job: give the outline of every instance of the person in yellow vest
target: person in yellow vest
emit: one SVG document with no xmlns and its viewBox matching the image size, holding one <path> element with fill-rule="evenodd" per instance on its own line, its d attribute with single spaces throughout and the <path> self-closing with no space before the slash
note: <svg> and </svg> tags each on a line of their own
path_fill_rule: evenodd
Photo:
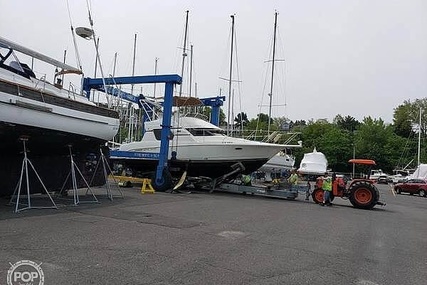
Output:
<svg viewBox="0 0 427 285">
<path fill-rule="evenodd" d="M 326 171 L 324 175 L 322 178 L 323 181 L 322 186 L 322 190 L 324 191 L 323 200 L 322 206 L 326 206 L 324 205 L 330 206 L 332 205 L 330 200 L 330 196 L 332 191 L 332 179 L 328 174 Z"/>
<path fill-rule="evenodd" d="M 298 186 L 298 182 L 299 178 L 297 173 L 295 169 L 293 169 L 290 176 L 287 180 L 291 185 L 291 190 L 292 190 L 296 191 Z"/>
</svg>

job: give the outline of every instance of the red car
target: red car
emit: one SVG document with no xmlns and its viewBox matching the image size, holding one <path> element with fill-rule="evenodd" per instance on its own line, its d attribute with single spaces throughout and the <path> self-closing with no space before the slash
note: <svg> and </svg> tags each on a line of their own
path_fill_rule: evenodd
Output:
<svg viewBox="0 0 427 285">
<path fill-rule="evenodd" d="M 409 193 L 410 195 L 417 194 L 420 196 L 426 197 L 427 193 L 427 180 L 423 179 L 410 179 L 404 182 L 398 183 L 394 186 L 394 191 L 398 194 L 405 193 Z"/>
</svg>

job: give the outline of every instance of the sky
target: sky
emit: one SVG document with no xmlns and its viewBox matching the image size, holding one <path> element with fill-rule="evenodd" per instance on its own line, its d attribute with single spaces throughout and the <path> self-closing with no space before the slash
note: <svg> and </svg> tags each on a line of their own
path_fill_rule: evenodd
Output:
<svg viewBox="0 0 427 285">
<path fill-rule="evenodd" d="M 278 12 L 277 22 L 275 62 L 271 117 L 285 117 L 293 121 L 326 119 L 331 122 L 336 115 L 351 116 L 360 121 L 369 116 L 392 124 L 394 109 L 407 100 L 421 99 L 427 97 L 427 1 L 421 0 L 228 0 L 205 1 L 199 0 L 39 0 L 0 0 L 0 36 L 62 61 L 67 49 L 67 64 L 78 66 L 70 27 L 89 27 L 88 6 L 91 12 L 95 34 L 99 41 L 99 52 L 104 75 L 130 76 L 134 65 L 134 75 L 165 74 L 181 74 L 186 14 L 188 9 L 187 50 L 184 67 L 182 94 L 189 95 L 190 57 L 192 64 L 192 95 L 202 98 L 223 95 L 228 100 L 230 92 L 233 98 L 233 115 L 243 111 L 252 119 L 260 112 L 268 114 L 275 12 Z M 96 54 L 93 41 L 75 38 L 85 76 L 94 77 L 94 72 Z M 134 86 L 136 92 L 158 97 L 162 95 L 162 87 L 151 85 Z M 231 14 L 235 17 L 231 93 L 229 89 L 231 45 Z M 224 105 L 224 113 L 228 115 L 228 101 Z M 136 48 L 134 61 L 134 42 L 136 33 Z M 189 46 L 193 46 L 192 58 Z"/>
</svg>

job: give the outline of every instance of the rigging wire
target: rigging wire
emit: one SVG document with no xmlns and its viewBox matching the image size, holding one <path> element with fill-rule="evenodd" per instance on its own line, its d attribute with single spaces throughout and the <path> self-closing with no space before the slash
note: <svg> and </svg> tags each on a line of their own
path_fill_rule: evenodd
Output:
<svg viewBox="0 0 427 285">
<path fill-rule="evenodd" d="M 106 87 L 105 78 L 99 52 L 99 46 L 97 42 L 95 33 L 91 10 L 90 0 L 86 0 L 88 13 L 89 23 L 90 24 L 93 35 L 92 37 L 95 45 L 96 52 L 96 56 L 98 61 L 102 79 L 103 85 L 105 91 L 107 90 Z M 106 97 L 108 109 L 109 108 L 111 107 L 110 97 L 108 93 L 106 93 Z"/>
<path fill-rule="evenodd" d="M 237 83 L 237 88 L 239 107 L 240 121 L 240 130 L 242 135 L 243 133 L 243 123 L 242 118 L 243 120 L 242 113 L 243 113 L 242 110 L 243 110 L 242 105 L 242 96 L 241 92 L 242 88 L 242 82 L 240 79 L 240 69 L 238 56 L 237 41 L 237 34 L 235 30 L 235 45 L 236 63 Z M 233 109 L 232 112 L 232 116 L 233 120 L 232 123 L 234 120 L 234 111 Z M 233 108 L 234 110 L 234 102 L 233 103 Z M 233 95 L 233 99 L 234 101 L 234 96 Z"/>
<path fill-rule="evenodd" d="M 81 60 L 77 43 L 76 39 L 73 25 L 72 20 L 70 8 L 69 3 L 69 1 L 67 0 L 67 7 L 69 19 L 72 36 L 73 42 L 76 58 L 77 64 L 81 71 L 83 72 L 82 66 L 81 64 Z"/>
</svg>

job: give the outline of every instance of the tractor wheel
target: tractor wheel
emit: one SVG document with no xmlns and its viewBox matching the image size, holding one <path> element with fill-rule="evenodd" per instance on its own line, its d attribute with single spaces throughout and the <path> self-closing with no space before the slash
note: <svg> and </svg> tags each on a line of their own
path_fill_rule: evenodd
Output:
<svg viewBox="0 0 427 285">
<path fill-rule="evenodd" d="M 162 177 L 160 181 L 156 181 L 156 172 L 153 173 L 151 180 L 151 184 L 155 191 L 164 192 L 167 190 L 171 189 L 173 185 L 172 181 L 172 177 L 170 173 L 167 169 L 164 169 L 162 175 Z"/>
<path fill-rule="evenodd" d="M 426 195 L 426 191 L 424 189 L 420 189 L 418 193 L 420 197 L 425 197 Z"/>
<path fill-rule="evenodd" d="M 357 208 L 366 209 L 372 209 L 377 203 L 379 199 L 379 191 L 371 183 L 363 181 L 359 181 L 351 185 L 349 189 L 350 195 L 349 199 L 352 205 Z"/>
<path fill-rule="evenodd" d="M 323 190 L 321 188 L 317 188 L 313 190 L 312 194 L 312 198 L 314 202 L 318 204 L 323 203 Z"/>
</svg>

